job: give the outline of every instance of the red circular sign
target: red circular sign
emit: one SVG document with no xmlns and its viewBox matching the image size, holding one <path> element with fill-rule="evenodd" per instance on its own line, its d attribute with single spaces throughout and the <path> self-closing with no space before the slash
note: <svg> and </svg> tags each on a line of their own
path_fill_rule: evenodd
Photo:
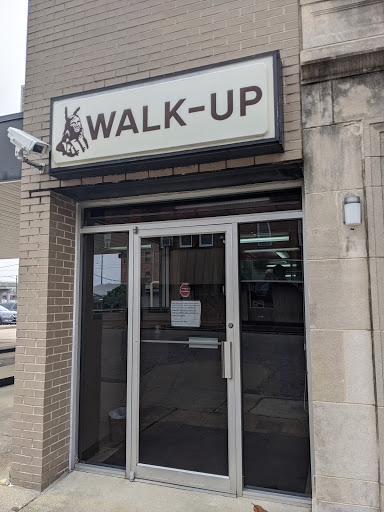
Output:
<svg viewBox="0 0 384 512">
<path fill-rule="evenodd" d="M 185 298 L 189 297 L 190 295 L 191 290 L 189 284 L 187 283 L 182 283 L 180 286 L 180 295 Z"/>
</svg>

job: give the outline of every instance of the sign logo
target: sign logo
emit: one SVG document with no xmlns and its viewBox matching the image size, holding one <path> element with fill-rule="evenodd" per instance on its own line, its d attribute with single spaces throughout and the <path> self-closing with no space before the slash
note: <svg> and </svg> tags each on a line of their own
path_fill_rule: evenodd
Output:
<svg viewBox="0 0 384 512">
<path fill-rule="evenodd" d="M 89 147 L 88 142 L 84 135 L 84 131 L 81 120 L 77 113 L 80 109 L 80 107 L 76 108 L 72 115 L 68 117 L 68 110 L 65 106 L 65 124 L 63 134 L 60 143 L 56 146 L 56 150 L 62 153 L 63 156 L 74 157 L 79 155 L 80 150 L 84 153 Z"/>
</svg>

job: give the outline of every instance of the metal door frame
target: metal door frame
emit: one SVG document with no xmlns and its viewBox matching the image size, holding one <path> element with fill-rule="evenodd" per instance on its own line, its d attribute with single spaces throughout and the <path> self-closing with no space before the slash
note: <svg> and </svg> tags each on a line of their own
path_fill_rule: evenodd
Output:
<svg viewBox="0 0 384 512">
<path fill-rule="evenodd" d="M 242 423 L 241 390 L 240 331 L 238 261 L 238 224 L 245 223 L 280 220 L 299 219 L 303 220 L 303 249 L 305 294 L 304 299 L 306 315 L 306 334 L 308 381 L 308 394 L 312 479 L 315 474 L 315 461 L 313 443 L 313 409 L 311 395 L 311 377 L 308 308 L 307 272 L 304 215 L 304 210 L 298 210 L 256 213 L 175 221 L 148 222 L 137 225 L 133 223 L 98 226 L 81 226 L 83 208 L 143 201 L 142 196 L 124 201 L 119 199 L 85 202 L 77 205 L 74 312 L 72 391 L 71 418 L 71 435 L 69 469 L 79 468 L 96 473 L 102 473 L 130 477 L 132 452 L 131 442 L 132 436 L 130 416 L 131 412 L 132 375 L 133 323 L 133 308 L 128 307 L 128 321 L 127 416 L 127 461 L 126 472 L 116 469 L 77 463 L 79 388 L 80 365 L 79 361 L 80 339 L 80 314 L 82 277 L 81 262 L 82 249 L 81 237 L 85 233 L 129 232 L 129 269 L 128 304 L 134 304 L 133 295 L 134 256 L 133 251 L 133 231 L 137 228 L 143 232 L 152 233 L 158 229 L 169 231 L 168 227 L 182 226 L 188 232 L 204 228 L 206 233 L 219 232 L 221 226 L 231 226 L 232 251 L 230 256 L 226 258 L 226 266 L 230 257 L 232 265 L 232 281 L 233 297 L 236 303 L 233 312 L 233 335 L 237 342 L 233 343 L 232 358 L 232 377 L 235 400 L 234 408 L 235 453 L 229 454 L 229 459 L 235 462 L 235 487 L 229 492 L 242 496 L 244 492 L 256 498 L 260 493 L 255 491 L 245 492 L 243 488 L 242 471 Z M 168 485 L 195 487 L 202 489 L 210 489 L 205 484 L 205 474 L 195 473 L 201 476 L 201 482 L 194 485 L 190 483 L 179 483 L 176 478 L 167 481 Z M 274 190 L 294 187 L 296 182 L 275 186 L 267 185 L 255 187 L 255 190 Z M 287 503 L 294 499 L 286 494 L 278 492 L 275 499 Z M 168 198 L 168 194 L 162 194 L 151 199 L 161 202 Z M 272 499 L 275 495 L 272 490 L 262 493 L 264 500 L 267 495 Z M 210 197 L 213 191 L 199 191 L 204 196 Z M 194 475 L 194 472 L 182 472 L 184 479 L 188 475 Z M 149 475 L 145 480 L 158 480 Z M 185 195 L 196 197 L 196 192 Z M 234 192 L 225 189 L 224 193 Z M 304 502 L 310 499 L 301 498 Z M 219 490 L 220 494 L 227 491 Z"/>
<path fill-rule="evenodd" d="M 235 339 L 235 329 L 227 327 L 229 323 L 235 324 L 234 316 L 237 303 L 233 289 L 233 275 L 232 268 L 233 242 L 232 225 L 228 223 L 220 223 L 213 225 L 200 225 L 198 220 L 191 226 L 185 226 L 185 221 L 163 222 L 161 227 L 148 226 L 148 223 L 139 225 L 135 228 L 133 238 L 133 265 L 135 269 L 135 274 L 133 280 L 133 321 L 132 326 L 133 332 L 132 341 L 131 380 L 132 418 L 131 435 L 130 452 L 129 456 L 130 466 L 129 471 L 131 476 L 134 471 L 135 478 L 149 480 L 234 494 L 236 493 L 236 438 L 235 415 L 235 394 L 234 377 L 227 379 L 228 429 L 228 462 L 229 476 L 224 476 L 150 465 L 139 463 L 138 459 L 139 431 L 139 406 L 140 354 L 140 312 L 141 238 L 168 236 L 176 236 L 188 234 L 200 234 L 225 233 L 225 276 L 226 298 L 226 340 L 234 345 L 239 343 L 239 339 Z"/>
</svg>

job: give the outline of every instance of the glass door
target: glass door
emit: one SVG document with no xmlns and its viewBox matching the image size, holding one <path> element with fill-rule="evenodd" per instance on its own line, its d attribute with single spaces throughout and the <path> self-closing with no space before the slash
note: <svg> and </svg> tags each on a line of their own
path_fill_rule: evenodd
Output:
<svg viewBox="0 0 384 512">
<path fill-rule="evenodd" d="M 232 285 L 233 275 L 231 271 L 232 227 L 228 224 L 186 227 L 178 223 L 168 223 L 168 228 L 155 229 L 144 226 L 134 236 L 134 301 L 132 395 L 133 412 L 131 466 L 136 478 L 146 479 L 227 492 L 235 492 L 235 481 L 234 394 L 232 374 L 232 355 L 234 311 Z"/>
</svg>

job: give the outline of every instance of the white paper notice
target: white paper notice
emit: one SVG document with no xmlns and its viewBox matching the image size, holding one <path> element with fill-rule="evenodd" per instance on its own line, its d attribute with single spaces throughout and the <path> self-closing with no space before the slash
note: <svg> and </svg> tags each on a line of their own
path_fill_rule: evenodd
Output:
<svg viewBox="0 0 384 512">
<path fill-rule="evenodd" d="M 201 301 L 171 301 L 171 325 L 181 327 L 200 327 L 201 319 Z"/>
</svg>

